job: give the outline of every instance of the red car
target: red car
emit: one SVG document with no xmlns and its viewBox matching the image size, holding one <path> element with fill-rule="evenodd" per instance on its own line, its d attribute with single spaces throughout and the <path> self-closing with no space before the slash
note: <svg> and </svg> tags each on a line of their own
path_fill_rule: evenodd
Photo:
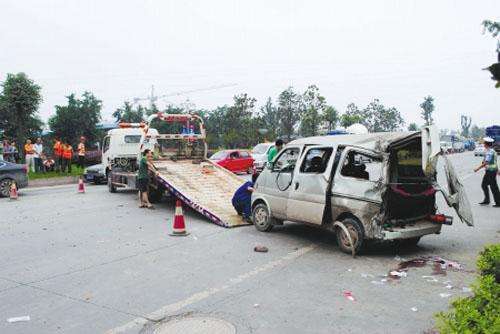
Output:
<svg viewBox="0 0 500 334">
<path fill-rule="evenodd" d="M 224 150 L 217 152 L 210 157 L 210 160 L 225 168 L 234 173 L 241 172 L 245 172 L 249 174 L 253 173 L 253 164 L 254 160 L 249 152 L 241 150 Z"/>
</svg>

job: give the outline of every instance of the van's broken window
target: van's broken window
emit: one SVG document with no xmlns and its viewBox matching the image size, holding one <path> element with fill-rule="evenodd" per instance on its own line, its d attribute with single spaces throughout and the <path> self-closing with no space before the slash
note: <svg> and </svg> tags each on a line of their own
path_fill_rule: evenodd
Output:
<svg viewBox="0 0 500 334">
<path fill-rule="evenodd" d="M 341 175 L 375 182 L 381 178 L 382 169 L 382 165 L 381 160 L 359 152 L 354 151 L 350 151 L 346 156 L 341 170 Z"/>
<path fill-rule="evenodd" d="M 299 156 L 300 150 L 297 148 L 288 148 L 284 150 L 274 162 L 272 171 L 275 172 L 279 171 L 284 172 L 292 172 L 295 166 L 297 160 Z"/>
<path fill-rule="evenodd" d="M 326 169 L 329 159 L 332 153 L 332 148 L 315 148 L 309 150 L 306 155 L 304 159 L 300 168 L 300 173 L 324 173 Z"/>
</svg>

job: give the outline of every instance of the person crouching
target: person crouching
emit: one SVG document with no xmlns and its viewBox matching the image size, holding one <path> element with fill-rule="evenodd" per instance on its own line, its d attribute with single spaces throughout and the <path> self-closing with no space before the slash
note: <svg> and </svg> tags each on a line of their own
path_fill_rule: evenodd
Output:
<svg viewBox="0 0 500 334">
<path fill-rule="evenodd" d="M 238 214 L 242 216 L 246 221 L 251 221 L 250 214 L 251 216 L 251 196 L 254 191 L 254 184 L 257 179 L 257 174 L 252 174 L 252 181 L 248 181 L 238 188 L 233 196 L 232 200 L 232 204 Z"/>
</svg>

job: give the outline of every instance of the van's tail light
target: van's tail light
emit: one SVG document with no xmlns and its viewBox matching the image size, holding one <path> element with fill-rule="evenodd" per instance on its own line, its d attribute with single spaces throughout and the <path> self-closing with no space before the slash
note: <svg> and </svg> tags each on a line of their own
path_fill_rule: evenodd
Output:
<svg viewBox="0 0 500 334">
<path fill-rule="evenodd" d="M 429 217 L 431 221 L 436 223 L 448 225 L 452 225 L 453 221 L 453 217 L 444 215 L 445 214 L 437 214 L 435 215 L 430 215 Z"/>
</svg>

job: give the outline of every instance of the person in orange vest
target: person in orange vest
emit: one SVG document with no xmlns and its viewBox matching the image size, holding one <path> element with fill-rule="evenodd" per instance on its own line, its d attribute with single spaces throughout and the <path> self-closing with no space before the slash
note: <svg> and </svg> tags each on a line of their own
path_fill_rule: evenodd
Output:
<svg viewBox="0 0 500 334">
<path fill-rule="evenodd" d="M 54 145 L 53 147 L 53 151 L 56 163 L 56 169 L 61 172 L 62 172 L 63 165 L 62 154 L 62 144 L 60 140 L 56 138 L 55 139 Z"/>
<path fill-rule="evenodd" d="M 78 166 L 83 169 L 84 168 L 85 158 L 85 151 L 86 153 L 85 146 L 85 137 L 81 136 L 80 138 L 80 142 L 77 147 L 78 159 Z"/>
<path fill-rule="evenodd" d="M 35 170 L 34 162 L 34 158 L 35 152 L 34 147 L 30 139 L 27 139 L 26 142 L 25 146 L 24 144 L 25 158 L 25 162 L 29 170 L 31 170 L 33 173 Z"/>
<path fill-rule="evenodd" d="M 63 170 L 65 173 L 66 169 L 68 173 L 71 173 L 71 165 L 73 154 L 73 149 L 71 145 L 66 143 L 62 145 L 62 150 L 63 166 Z"/>
</svg>

